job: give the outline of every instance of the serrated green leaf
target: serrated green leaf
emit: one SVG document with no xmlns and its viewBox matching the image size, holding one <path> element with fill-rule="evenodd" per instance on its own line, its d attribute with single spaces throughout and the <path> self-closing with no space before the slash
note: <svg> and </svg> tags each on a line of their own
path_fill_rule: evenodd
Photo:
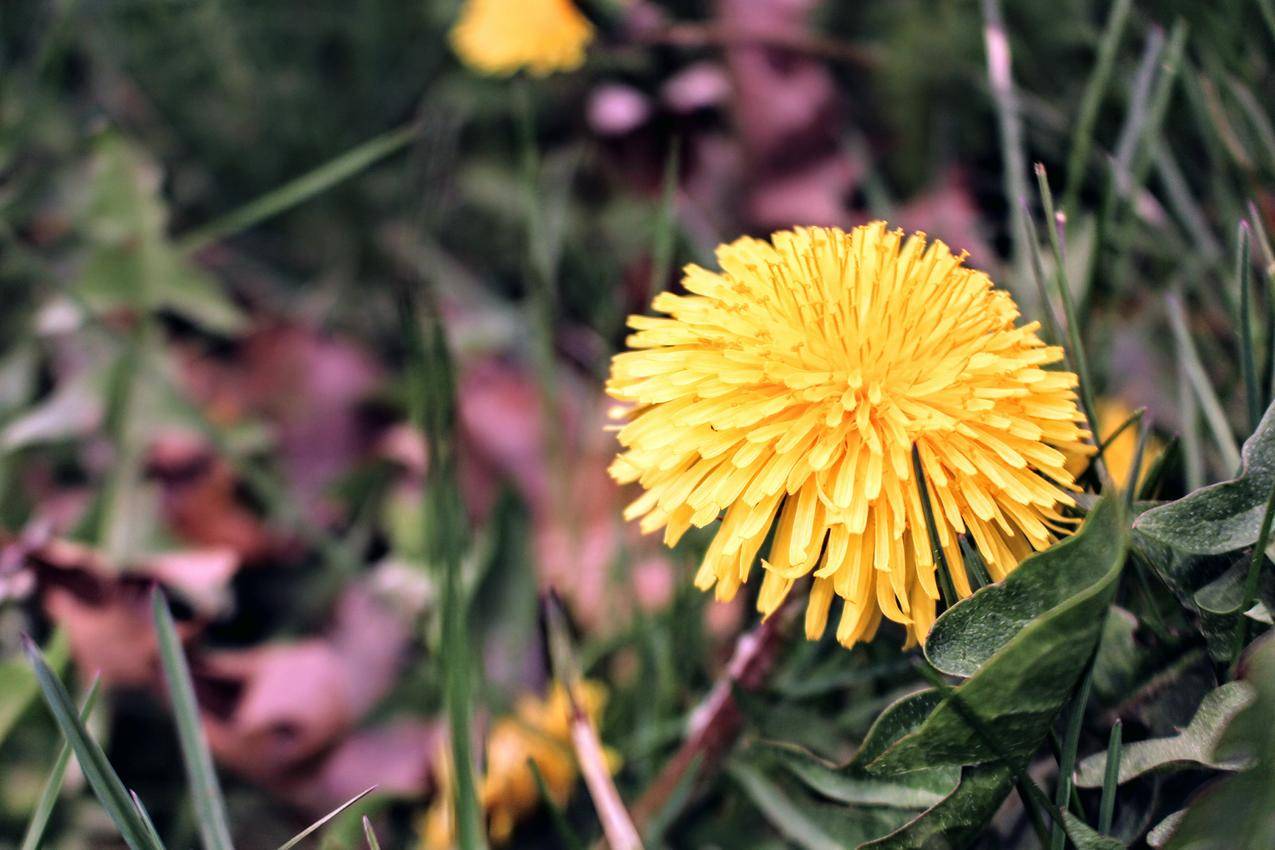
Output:
<svg viewBox="0 0 1275 850">
<path fill-rule="evenodd" d="M 1002 582 L 986 587 L 944 613 L 935 623 L 926 646 L 927 657 L 941 670 L 971 677 L 944 699 L 915 731 L 908 733 L 867 764 L 872 773 L 885 774 L 946 765 L 974 765 L 1025 757 L 1036 749 L 1075 687 L 1094 652 L 1129 544 L 1126 511 L 1121 498 L 1103 498 L 1096 504 L 1078 533 L 1048 550 L 1027 559 Z M 964 718 L 969 711 L 987 728 L 995 730 L 997 748 Z"/>
<path fill-rule="evenodd" d="M 1230 722 L 1253 701 L 1253 689 L 1243 682 L 1232 682 L 1223 685 L 1206 695 L 1189 725 L 1179 735 L 1123 744 L 1117 781 L 1122 784 L 1154 770 L 1166 770 L 1196 767 L 1229 770 L 1239 769 L 1244 763 L 1234 758 L 1221 757 L 1216 751 Z M 1089 788 L 1102 787 L 1108 753 L 1104 751 L 1084 759 L 1077 767 L 1075 783 L 1080 787 Z"/>
<path fill-rule="evenodd" d="M 1145 560 L 1152 565 L 1183 602 L 1192 607 L 1196 605 L 1195 594 L 1225 571 L 1229 564 L 1223 557 L 1254 546 L 1258 538 L 1266 502 L 1275 483 L 1275 404 L 1266 410 L 1256 430 L 1243 446 L 1241 472 L 1235 479 L 1204 487 L 1176 501 L 1145 511 L 1133 523 L 1133 544 Z"/>
</svg>

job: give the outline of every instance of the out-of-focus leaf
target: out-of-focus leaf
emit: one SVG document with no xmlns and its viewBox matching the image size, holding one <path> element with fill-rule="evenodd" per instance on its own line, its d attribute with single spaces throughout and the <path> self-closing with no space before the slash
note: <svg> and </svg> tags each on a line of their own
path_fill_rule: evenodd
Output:
<svg viewBox="0 0 1275 850">
<path fill-rule="evenodd" d="M 1134 638 L 1138 627 L 1138 620 L 1132 613 L 1118 606 L 1113 606 L 1107 615 L 1095 662 L 1093 676 L 1093 689 L 1098 698 L 1107 704 L 1115 703 L 1133 688 L 1138 676 L 1141 651 Z"/>
<path fill-rule="evenodd" d="M 1242 470 L 1235 479 L 1201 488 L 1179 500 L 1145 511 L 1134 522 L 1133 545 L 1186 604 L 1194 606 L 1196 593 L 1220 575 L 1230 565 L 1222 561 L 1223 556 L 1254 546 L 1258 537 L 1266 502 L 1275 483 L 1275 404 L 1267 410 L 1253 435 L 1245 442 L 1242 453 Z"/>
<path fill-rule="evenodd" d="M 1125 744 L 1121 753 L 1118 781 L 1122 784 L 1151 771 L 1199 767 L 1227 770 L 1240 769 L 1244 762 L 1220 756 L 1216 750 L 1230 721 L 1253 702 L 1253 689 L 1243 682 L 1232 682 L 1223 685 L 1206 695 L 1192 721 L 1179 735 Z M 1102 752 L 1084 759 L 1078 766 L 1075 782 L 1078 786 L 1088 788 L 1102 787 L 1108 753 Z"/>
<path fill-rule="evenodd" d="M 81 229 L 88 241 L 88 256 L 77 283 L 80 297 L 94 311 L 167 309 L 211 331 L 230 334 L 241 330 L 247 321 L 239 309 L 225 295 L 216 281 L 188 262 L 166 236 L 167 212 L 160 195 L 161 176 L 158 167 L 137 148 L 118 135 L 106 134 L 99 138 L 89 170 L 87 197 L 81 212 Z"/>
<path fill-rule="evenodd" d="M 1105 497 L 1097 503 L 1076 535 L 1026 560 L 1001 583 L 986 587 L 942 614 L 931 631 L 925 650 L 932 664 L 945 672 L 971 677 L 938 705 L 915 731 L 908 733 L 867 764 L 872 772 L 881 774 L 947 765 L 974 765 L 1025 757 L 1037 748 L 1093 655 L 1125 556 L 1129 534 L 1123 500 Z M 986 729 L 996 730 L 994 744 L 964 718 L 971 712 Z"/>
<path fill-rule="evenodd" d="M 1275 848 L 1275 638 L 1268 636 L 1251 647 L 1246 661 L 1243 679 L 1254 687 L 1257 694 L 1253 704 L 1235 720 L 1225 736 L 1222 747 L 1249 750 L 1256 758 L 1255 764 L 1241 773 L 1218 781 L 1197 797 L 1174 827 L 1165 845 L 1168 850 L 1231 850 L 1235 848 Z"/>
<path fill-rule="evenodd" d="M 805 850 L 840 850 L 869 840 L 900 825 L 909 816 L 906 810 L 879 807 L 851 808 L 820 802 L 801 794 L 791 793 L 779 783 L 772 781 L 759 768 L 741 761 L 733 762 L 728 771 L 762 814 L 785 838 Z"/>
<path fill-rule="evenodd" d="M 37 679 L 30 665 L 19 657 L 0 662 L 0 744 L 4 741 L 39 691 Z M 45 651 L 46 662 L 59 676 L 69 657 L 69 644 L 65 632 L 58 630 L 53 636 Z"/>
</svg>

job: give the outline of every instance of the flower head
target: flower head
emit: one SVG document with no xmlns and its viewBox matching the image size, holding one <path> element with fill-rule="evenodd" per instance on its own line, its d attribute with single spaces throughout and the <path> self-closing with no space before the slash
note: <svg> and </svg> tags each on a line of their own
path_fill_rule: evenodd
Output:
<svg viewBox="0 0 1275 850">
<path fill-rule="evenodd" d="M 648 532 L 662 527 L 671 546 L 690 528 L 719 524 L 696 576 L 696 585 L 729 600 L 747 580 L 758 552 L 771 534 L 757 606 L 766 615 L 775 612 L 798 578 L 811 576 L 805 631 L 812 640 L 824 632 L 834 596 L 842 600 L 837 639 L 847 646 L 873 637 L 883 616 L 907 627 L 909 643 L 923 640 L 936 615 L 939 585 L 911 455 L 916 449 L 954 587 L 962 597 L 972 592 L 957 536 L 964 535 L 980 552 L 993 579 L 1001 579 L 1032 551 L 1045 548 L 1070 526 L 1060 509 L 1074 504 L 1066 454 L 1085 445 L 1072 373 L 1042 368 L 1063 358 L 1062 350 L 1039 340 L 1037 323 L 1020 325 L 1014 300 L 943 244 L 874 223 L 853 229 L 805 228 L 774 233 L 768 242 L 745 237 L 718 249 L 719 273 L 688 265 L 683 282 L 689 295 L 659 294 L 652 306 L 665 317 L 631 316 L 630 351 L 615 356 L 607 393 L 627 405 L 615 413 L 628 420 L 617 432 L 623 449 L 610 468 L 618 482 L 637 482 L 645 491 L 625 512 Z"/>
<path fill-rule="evenodd" d="M 586 47 L 593 37 L 593 27 L 570 0 L 467 0 L 451 33 L 451 42 L 454 50 L 467 65 L 484 74 L 508 75 L 524 68 L 534 75 L 543 76 L 559 71 L 573 70 L 583 64 Z"/>
<path fill-rule="evenodd" d="M 486 815 L 489 835 L 493 842 L 502 843 L 510 838 L 517 821 L 536 809 L 539 802 L 539 791 L 527 761 L 535 762 L 555 803 L 565 805 L 575 784 L 578 771 L 570 737 L 571 705 L 565 688 L 556 683 L 545 699 L 526 694 L 518 701 L 514 714 L 497 720 L 492 726 L 486 742 L 484 770 L 478 784 L 478 800 Z M 437 789 L 434 802 L 426 814 L 422 829 L 422 850 L 449 850 L 455 843 L 454 811 L 452 797 L 454 780 L 449 746 L 445 745 L 436 760 Z M 606 701 L 605 690 L 598 683 L 584 681 L 574 691 L 582 709 L 595 723 Z"/>
</svg>

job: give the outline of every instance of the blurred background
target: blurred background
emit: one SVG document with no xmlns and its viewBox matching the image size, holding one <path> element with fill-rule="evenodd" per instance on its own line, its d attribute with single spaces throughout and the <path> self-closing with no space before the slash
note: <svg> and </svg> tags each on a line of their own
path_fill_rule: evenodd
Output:
<svg viewBox="0 0 1275 850">
<path fill-rule="evenodd" d="M 17 636 L 30 632 L 78 694 L 96 671 L 106 689 L 90 726 L 171 847 L 194 846 L 196 831 L 160 670 L 147 590 L 159 583 L 171 599 L 240 846 L 271 847 L 373 783 L 355 812 L 370 814 L 386 847 L 417 847 L 436 786 L 443 721 L 438 574 L 420 518 L 428 453 L 410 418 L 409 350 L 397 306 L 406 292 L 437 305 L 456 369 L 458 478 L 465 518 L 463 566 L 479 737 L 549 686 L 539 596 L 551 587 L 561 595 L 582 669 L 608 696 L 597 717 L 625 799 L 638 798 L 682 740 L 689 718 L 756 617 L 749 598 L 718 605 L 689 585 L 706 533 L 668 551 L 621 518 L 628 500 L 605 473 L 614 449 L 602 389 L 610 355 L 624 345 L 623 320 L 724 241 L 800 224 L 852 225 L 878 218 L 943 239 L 1013 292 L 1029 319 L 1042 315 L 1025 218 L 1039 216 L 1032 162 L 1044 162 L 1068 223 L 1067 258 L 1107 428 L 1144 406 L 1158 440 L 1181 439 L 1161 491 L 1172 496 L 1235 471 L 1218 424 L 1246 422 L 1234 332 L 1236 223 L 1270 227 L 1275 209 L 1275 21 L 1269 2 L 1125 2 L 1098 100 L 1085 105 L 1112 15 L 1110 3 L 947 0 L 593 0 L 579 4 L 598 31 L 582 69 L 541 78 L 481 76 L 459 62 L 447 40 L 461 6 L 445 0 L 7 0 L 0 14 L 0 847 L 16 847 L 61 739 L 27 682 Z M 742 700 L 745 734 L 791 738 L 836 759 L 885 705 L 917 681 L 889 628 L 877 643 L 845 652 L 831 641 L 786 643 L 766 684 Z M 666 811 L 658 840 L 677 847 L 789 846 L 743 784 L 720 781 Z M 1190 719 L 1199 694 L 1176 702 L 1167 676 L 1210 676 L 1208 665 L 1177 664 L 1183 648 L 1165 641 L 1100 697 L 1126 717 L 1126 735 L 1163 734 Z M 43 844 L 60 849 L 123 846 L 73 768 Z M 518 810 L 515 847 L 562 846 L 535 794 Z M 579 788 L 564 805 L 570 821 L 594 830 L 589 798 Z M 342 818 L 323 846 L 355 846 L 358 820 Z"/>
</svg>

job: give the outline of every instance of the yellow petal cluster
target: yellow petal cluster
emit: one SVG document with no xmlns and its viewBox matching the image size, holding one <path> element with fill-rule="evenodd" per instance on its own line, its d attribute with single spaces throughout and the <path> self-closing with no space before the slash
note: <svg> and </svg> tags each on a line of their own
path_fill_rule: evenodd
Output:
<svg viewBox="0 0 1275 850">
<path fill-rule="evenodd" d="M 483 771 L 478 783 L 479 802 L 485 812 L 489 837 L 495 843 L 504 843 L 510 838 L 517 822 L 539 806 L 539 792 L 527 760 L 535 762 L 555 803 L 565 806 L 576 782 L 578 771 L 570 738 L 571 704 L 565 688 L 556 683 L 545 698 L 525 694 L 518 701 L 513 715 L 501 718 L 493 724 L 486 741 Z M 454 785 L 450 746 L 445 742 L 435 764 L 437 787 L 434 802 L 426 814 L 422 827 L 422 850 L 448 850 L 455 846 Z M 574 690 L 579 705 L 595 724 L 606 700 L 606 690 L 596 682 L 584 681 Z"/>
<path fill-rule="evenodd" d="M 584 61 L 586 47 L 593 38 L 593 27 L 571 0 L 467 0 L 450 35 L 453 48 L 464 63 L 480 73 L 492 75 L 510 75 L 523 69 L 538 77 L 578 68 Z"/>
<path fill-rule="evenodd" d="M 836 636 L 846 647 L 873 637 L 883 617 L 906 626 L 909 644 L 926 638 L 940 593 L 912 457 L 917 450 L 954 588 L 962 597 L 972 592 L 958 537 L 978 548 L 993 579 L 1000 580 L 1030 552 L 1047 547 L 1072 524 L 1059 510 L 1073 504 L 1074 477 L 1066 468 L 1068 452 L 1081 451 L 1088 436 L 1076 404 L 1075 374 L 1045 368 L 1063 359 L 1063 349 L 1042 343 L 1036 322 L 1017 326 L 1018 310 L 1011 297 L 943 244 L 874 223 L 850 230 L 812 227 L 774 233 L 768 241 L 745 237 L 717 249 L 718 273 L 692 264 L 685 269 L 684 294 L 660 293 L 652 306 L 661 316 L 630 316 L 629 350 L 614 357 L 607 392 L 618 401 L 620 452 L 609 469 L 617 482 L 637 482 L 645 491 L 625 512 L 648 532 L 661 528 L 670 547 L 689 529 L 719 523 L 696 576 L 696 585 L 729 600 L 748 579 L 762 546 L 770 539 L 757 605 L 765 616 L 775 612 L 798 579 L 811 578 L 805 628 L 811 640 L 823 635 L 834 598 L 842 600 Z"/>
</svg>

